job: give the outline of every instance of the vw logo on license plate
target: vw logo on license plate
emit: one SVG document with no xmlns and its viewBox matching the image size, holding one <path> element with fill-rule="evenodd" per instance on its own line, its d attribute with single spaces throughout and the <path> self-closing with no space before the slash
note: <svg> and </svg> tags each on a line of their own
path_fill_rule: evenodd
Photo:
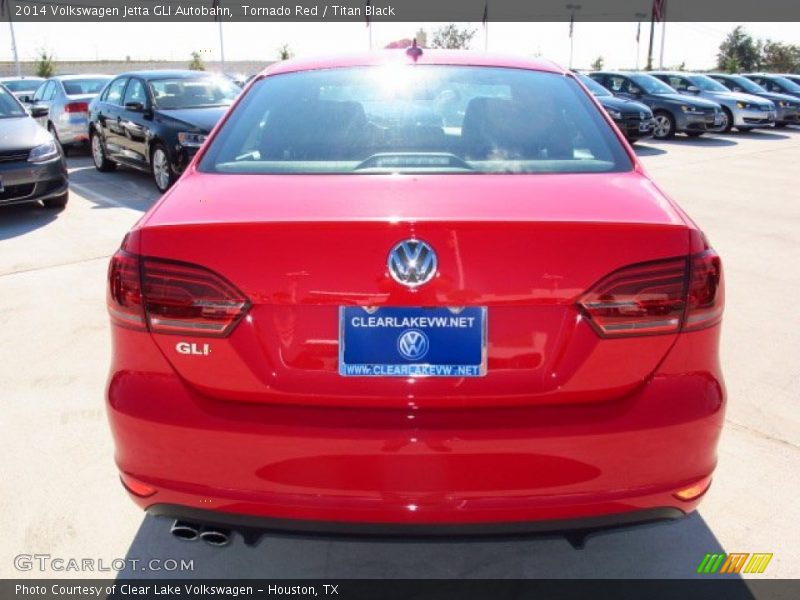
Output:
<svg viewBox="0 0 800 600">
<path fill-rule="evenodd" d="M 397 344 L 398 351 L 402 357 L 408 360 L 418 360 L 424 357 L 428 352 L 430 345 L 428 337 L 424 332 L 414 329 L 404 331 L 399 337 Z"/>
</svg>

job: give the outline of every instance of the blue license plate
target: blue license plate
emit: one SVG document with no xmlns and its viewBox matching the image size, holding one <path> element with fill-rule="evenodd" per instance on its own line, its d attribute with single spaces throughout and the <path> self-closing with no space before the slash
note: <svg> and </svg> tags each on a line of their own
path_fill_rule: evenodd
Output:
<svg viewBox="0 0 800 600">
<path fill-rule="evenodd" d="M 339 360 L 339 374 L 344 376 L 401 377 L 478 377 L 486 374 L 486 307 L 446 308 L 418 308 L 396 307 L 367 308 L 359 307 L 340 307 Z"/>
</svg>

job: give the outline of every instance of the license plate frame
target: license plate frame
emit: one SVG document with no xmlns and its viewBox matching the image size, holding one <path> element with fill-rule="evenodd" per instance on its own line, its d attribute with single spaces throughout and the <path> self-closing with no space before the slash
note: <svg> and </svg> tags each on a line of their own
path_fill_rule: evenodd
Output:
<svg viewBox="0 0 800 600">
<path fill-rule="evenodd" d="M 339 306 L 339 357 L 338 372 L 342 377 L 417 378 L 467 378 L 482 377 L 487 374 L 488 307 L 377 307 Z"/>
</svg>

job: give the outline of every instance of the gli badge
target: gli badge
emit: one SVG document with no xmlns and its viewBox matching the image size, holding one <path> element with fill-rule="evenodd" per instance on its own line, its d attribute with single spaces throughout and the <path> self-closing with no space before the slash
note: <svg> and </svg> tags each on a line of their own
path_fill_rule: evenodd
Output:
<svg viewBox="0 0 800 600">
<path fill-rule="evenodd" d="M 176 344 L 176 350 L 179 354 L 201 356 L 208 356 L 211 351 L 210 344 L 201 344 L 185 342 L 180 342 Z"/>
</svg>

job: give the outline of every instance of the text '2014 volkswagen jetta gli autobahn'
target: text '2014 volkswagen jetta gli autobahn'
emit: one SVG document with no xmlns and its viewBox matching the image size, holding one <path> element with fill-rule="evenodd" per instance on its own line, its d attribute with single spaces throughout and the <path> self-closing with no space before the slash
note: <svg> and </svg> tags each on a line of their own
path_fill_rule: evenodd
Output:
<svg viewBox="0 0 800 600">
<path fill-rule="evenodd" d="M 133 228 L 110 263 L 108 300 L 115 346 L 106 395 L 123 485 L 142 508 L 190 522 L 181 535 L 195 537 L 198 525 L 425 531 L 582 528 L 680 516 L 694 509 L 710 484 L 726 398 L 717 355 L 724 295 L 720 260 L 696 225 L 648 177 L 610 119 L 573 75 L 545 61 L 424 50 L 281 62 L 272 66 L 242 93 L 175 185 Z"/>
</svg>

